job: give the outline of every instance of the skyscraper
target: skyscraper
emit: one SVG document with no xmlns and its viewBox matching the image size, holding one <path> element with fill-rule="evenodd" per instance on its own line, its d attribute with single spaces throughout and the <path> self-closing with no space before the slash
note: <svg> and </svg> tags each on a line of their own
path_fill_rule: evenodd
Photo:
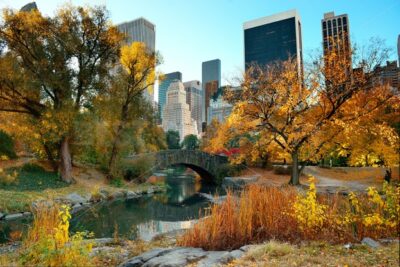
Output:
<svg viewBox="0 0 400 267">
<path fill-rule="evenodd" d="M 197 130 L 199 131 L 201 130 L 202 116 L 202 102 L 203 97 L 201 85 L 200 81 L 195 80 L 193 81 L 189 81 L 184 83 L 183 82 L 186 93 L 186 102 L 189 106 L 191 113 L 191 117 L 196 121 L 197 125 Z"/>
<path fill-rule="evenodd" d="M 130 44 L 134 42 L 144 42 L 151 52 L 155 52 L 155 42 L 156 37 L 155 34 L 156 26 L 144 18 L 142 17 L 137 19 L 117 25 L 119 30 L 126 35 L 125 43 Z"/>
<path fill-rule="evenodd" d="M 400 68 L 400 35 L 399 33 L 398 38 L 397 46 L 398 54 L 398 65 Z"/>
<path fill-rule="evenodd" d="M 207 112 L 209 105 L 210 100 L 212 96 L 216 93 L 218 89 L 221 85 L 221 62 L 218 58 L 213 60 L 207 61 L 202 63 L 202 78 L 203 98 L 203 102 L 202 121 L 207 124 L 211 123 L 207 120 Z"/>
<path fill-rule="evenodd" d="M 243 23 L 244 35 L 244 52 L 245 68 L 247 69 L 252 64 L 260 65 L 261 67 L 277 61 L 285 61 L 292 57 L 295 57 L 299 70 L 299 76 L 302 72 L 302 47 L 301 24 L 300 17 L 296 9 L 261 18 Z"/>
<path fill-rule="evenodd" d="M 339 54 L 348 57 L 351 61 L 351 54 L 349 23 L 348 15 L 344 14 L 335 16 L 334 12 L 324 13 L 324 18 L 321 20 L 322 28 L 323 43 L 324 55 L 325 55 L 335 46 Z"/>
<path fill-rule="evenodd" d="M 231 88 L 226 86 L 222 86 L 218 90 L 210 100 L 210 105 L 208 111 L 207 118 L 210 123 L 213 119 L 217 119 L 220 123 L 223 123 L 227 117 L 231 114 L 233 107 L 232 105 L 223 99 L 224 92 L 227 90 L 237 90 L 241 89 L 237 87 Z"/>
<path fill-rule="evenodd" d="M 180 141 L 184 141 L 183 140 L 185 136 L 191 134 L 198 135 L 197 126 L 196 122 L 192 119 L 190 111 L 189 106 L 186 102 L 186 92 L 183 85 L 181 81 L 173 81 L 169 86 L 167 93 L 166 103 L 163 110 L 162 122 L 162 126 L 165 131 L 171 130 L 178 131 L 180 136 Z"/>
<path fill-rule="evenodd" d="M 155 25 L 144 18 L 142 17 L 137 19 L 117 25 L 117 29 L 126 35 L 125 42 L 128 46 L 129 45 L 134 42 L 143 42 L 151 53 L 155 53 Z M 150 91 L 148 90 L 144 91 L 144 96 L 153 106 L 154 102 L 154 90 L 153 86 Z"/>
<path fill-rule="evenodd" d="M 20 10 L 20 11 L 27 12 L 35 10 L 38 10 L 36 3 L 37 2 L 31 2 L 23 6 Z"/>
<path fill-rule="evenodd" d="M 158 89 L 158 102 L 160 113 L 162 118 L 163 109 L 166 103 L 167 90 L 171 83 L 174 82 L 178 81 L 182 82 L 182 73 L 180 72 L 173 72 L 164 75 L 164 79 L 160 82 Z"/>
</svg>

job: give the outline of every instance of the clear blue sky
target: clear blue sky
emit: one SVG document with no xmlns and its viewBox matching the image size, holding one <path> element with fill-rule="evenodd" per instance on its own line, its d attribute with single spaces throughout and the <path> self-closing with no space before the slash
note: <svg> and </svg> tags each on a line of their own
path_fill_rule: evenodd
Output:
<svg viewBox="0 0 400 267">
<path fill-rule="evenodd" d="M 216 58 L 222 59 L 222 78 L 224 84 L 243 69 L 243 22 L 291 9 L 297 9 L 301 15 L 302 26 L 304 55 L 321 47 L 321 19 L 325 12 L 333 11 L 337 14 L 347 13 L 349 15 L 351 38 L 352 43 L 364 44 L 372 37 L 379 37 L 385 39 L 387 45 L 393 49 L 392 59 L 397 59 L 397 37 L 400 32 L 400 0 L 272 0 L 91 0 L 71 0 L 74 5 L 98 4 L 105 5 L 111 14 L 111 18 L 114 23 L 124 22 L 142 16 L 156 24 L 156 49 L 160 51 L 164 58 L 164 64 L 159 68 L 165 73 L 176 71 L 182 71 L 184 81 L 193 80 L 201 80 L 201 62 Z M 66 2 L 62 0 L 36 0 L 38 7 L 45 15 L 52 15 L 55 9 Z M 31 0 L 0 0 L 0 8 L 8 7 L 19 8 Z"/>
</svg>

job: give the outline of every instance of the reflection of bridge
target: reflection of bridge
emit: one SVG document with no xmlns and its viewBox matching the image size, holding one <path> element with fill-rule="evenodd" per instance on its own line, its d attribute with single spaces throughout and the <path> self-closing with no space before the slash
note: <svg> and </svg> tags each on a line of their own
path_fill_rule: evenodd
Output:
<svg viewBox="0 0 400 267">
<path fill-rule="evenodd" d="M 220 167 L 224 164 L 228 162 L 226 157 L 222 156 L 216 155 L 211 154 L 197 150 L 164 150 L 159 152 L 144 154 L 139 154 L 129 158 L 134 159 L 142 156 L 143 155 L 148 155 L 154 162 L 154 166 L 161 169 L 164 169 L 170 166 L 184 166 L 189 168 L 195 171 L 204 179 L 213 183 L 218 175 L 218 171 Z"/>
</svg>

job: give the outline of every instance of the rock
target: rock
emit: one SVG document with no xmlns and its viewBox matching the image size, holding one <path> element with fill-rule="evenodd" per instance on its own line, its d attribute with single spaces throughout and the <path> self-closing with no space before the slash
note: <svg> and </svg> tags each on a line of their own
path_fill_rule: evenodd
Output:
<svg viewBox="0 0 400 267">
<path fill-rule="evenodd" d="M 151 267 L 162 266 L 175 267 L 186 266 L 191 263 L 199 260 L 207 255 L 207 252 L 199 248 L 177 248 L 169 251 L 168 252 L 153 258 L 147 261 L 143 265 L 143 267 Z"/>
<path fill-rule="evenodd" d="M 381 239 L 377 240 L 380 242 L 378 243 L 385 244 L 400 243 L 400 240 L 397 238 L 383 238 L 385 239 Z"/>
<path fill-rule="evenodd" d="M 354 244 L 348 243 L 343 246 L 343 247 L 347 249 L 351 249 L 355 247 L 352 245 Z"/>
<path fill-rule="evenodd" d="M 246 245 L 241 247 L 238 249 L 244 252 L 247 252 L 254 248 L 258 247 L 258 245 Z"/>
<path fill-rule="evenodd" d="M 6 221 L 13 220 L 20 218 L 24 217 L 23 216 L 23 213 L 18 213 L 14 214 L 10 214 L 5 216 L 5 219 Z"/>
<path fill-rule="evenodd" d="M 105 200 L 106 199 L 110 196 L 110 192 L 106 189 L 105 188 L 101 188 L 99 191 L 99 193 L 105 196 Z"/>
<path fill-rule="evenodd" d="M 30 216 L 33 214 L 30 212 L 23 212 L 23 215 L 24 217 L 27 216 L 25 217 Z"/>
<path fill-rule="evenodd" d="M 233 259 L 237 259 L 242 257 L 244 254 L 244 252 L 242 250 L 238 249 L 239 250 L 234 250 L 230 252 L 230 256 L 231 255 Z"/>
<path fill-rule="evenodd" d="M 74 192 L 75 193 L 72 193 L 66 196 L 65 199 L 71 203 L 73 205 L 78 204 L 82 204 L 88 202 L 88 199 L 85 198 L 78 194 Z"/>
<path fill-rule="evenodd" d="M 111 253 L 115 251 L 115 248 L 107 246 L 103 247 L 99 247 L 93 248 L 89 255 L 90 257 L 94 256 L 98 254 L 107 253 L 107 254 Z"/>
<path fill-rule="evenodd" d="M 126 199 L 132 199 L 140 197 L 138 194 L 132 191 L 127 191 L 126 195 Z"/>
<path fill-rule="evenodd" d="M 378 248 L 382 245 L 380 243 L 368 237 L 364 237 L 361 242 L 361 243 L 366 245 L 372 248 Z"/>
<path fill-rule="evenodd" d="M 224 200 L 225 202 L 226 196 L 219 196 L 216 198 L 211 195 L 212 194 L 202 193 L 197 193 L 201 196 L 206 199 L 210 202 L 216 204 L 221 204 Z"/>
<path fill-rule="evenodd" d="M 127 261 L 120 265 L 118 266 L 121 267 L 139 267 L 143 265 L 143 261 L 141 261 L 141 260 L 137 258 L 132 258 L 134 259 L 131 259 Z"/>
<path fill-rule="evenodd" d="M 113 198 L 118 199 L 124 198 L 124 192 L 120 191 L 117 191 L 113 193 L 112 196 Z"/>
<path fill-rule="evenodd" d="M 230 252 L 222 251 L 211 251 L 209 252 L 208 252 L 206 257 L 205 258 L 200 260 L 197 264 L 198 267 L 218 266 L 218 265 L 227 263 L 233 259 L 233 258 L 230 254 Z"/>
<path fill-rule="evenodd" d="M 0 212 L 0 220 L 4 219 L 2 218 L 5 217 L 5 214 L 4 214 Z"/>
<path fill-rule="evenodd" d="M 71 211 L 72 215 L 73 214 L 83 209 L 83 207 L 80 203 L 76 203 L 78 204 L 73 205 Z"/>
<path fill-rule="evenodd" d="M 146 193 L 149 194 L 153 194 L 155 192 L 153 187 L 149 187 L 151 188 L 148 188 Z"/>
<path fill-rule="evenodd" d="M 257 176 L 236 177 L 226 177 L 223 179 L 222 186 L 226 189 L 241 189 L 247 185 L 253 183 L 254 183 L 258 180 L 259 176 L 260 175 L 255 175 Z"/>
</svg>

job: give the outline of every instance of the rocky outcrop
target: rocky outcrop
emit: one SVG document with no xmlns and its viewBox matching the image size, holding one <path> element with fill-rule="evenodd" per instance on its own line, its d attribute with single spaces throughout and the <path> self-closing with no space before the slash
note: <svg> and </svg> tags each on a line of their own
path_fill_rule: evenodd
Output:
<svg viewBox="0 0 400 267">
<path fill-rule="evenodd" d="M 239 258 L 244 254 L 244 250 L 224 251 L 205 251 L 201 248 L 179 247 L 174 248 L 157 248 L 130 259 L 118 266 L 121 267 L 134 267 L 138 266 L 149 267 L 175 267 L 186 266 L 190 264 L 193 266 L 206 267 L 217 266 L 221 264 L 225 264 L 235 259 Z"/>
</svg>

